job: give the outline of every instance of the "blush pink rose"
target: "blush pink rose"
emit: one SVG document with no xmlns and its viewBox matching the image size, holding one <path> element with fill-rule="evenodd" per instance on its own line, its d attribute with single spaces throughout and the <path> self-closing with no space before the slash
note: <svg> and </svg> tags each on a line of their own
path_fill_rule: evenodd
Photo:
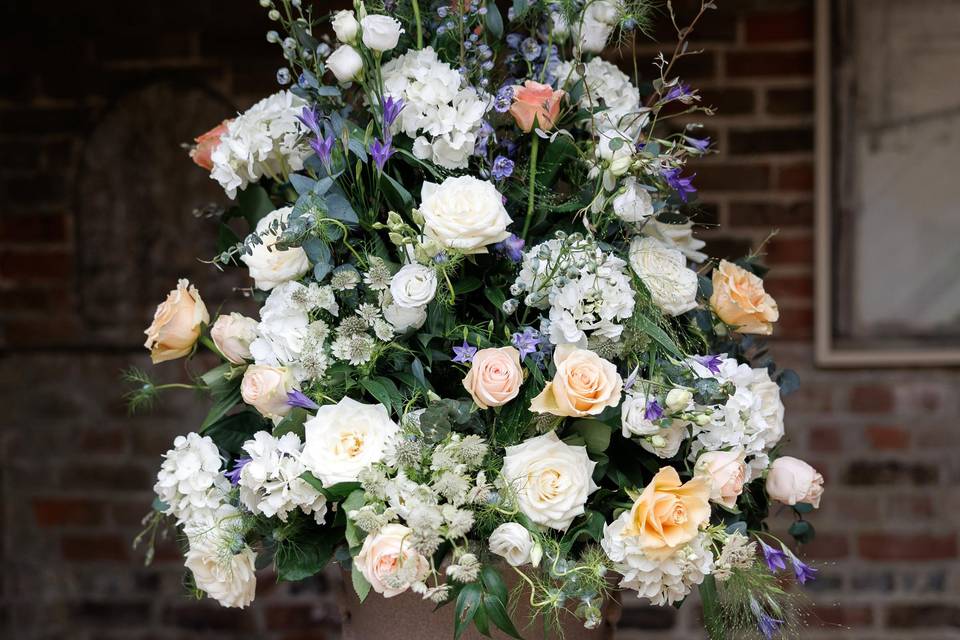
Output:
<svg viewBox="0 0 960 640">
<path fill-rule="evenodd" d="M 788 456 L 783 456 L 775 460 L 771 466 L 766 481 L 767 494 L 773 499 L 784 504 L 793 505 L 800 503 L 807 503 L 818 509 L 823 491 L 823 477 L 809 464 L 799 459 Z"/>
<path fill-rule="evenodd" d="M 509 111 L 519 127 L 525 132 L 530 132 L 535 125 L 544 130 L 548 130 L 553 128 L 558 117 L 562 99 L 565 94 L 564 90 L 554 90 L 551 86 L 539 83 L 528 79 L 523 85 L 514 87 L 513 103 Z"/>
<path fill-rule="evenodd" d="M 151 359 L 154 364 L 183 357 L 190 353 L 201 334 L 203 324 L 209 323 L 210 318 L 206 307 L 196 288 L 185 279 L 180 279 L 176 288 L 169 293 L 165 301 L 157 307 L 152 323 L 145 331 L 147 338 L 144 345 L 150 351 Z"/>
<path fill-rule="evenodd" d="M 195 146 L 191 149 L 189 154 L 191 159 L 199 166 L 209 171 L 213 169 L 212 154 L 220 144 L 221 137 L 227 132 L 229 124 L 232 120 L 224 120 L 221 124 L 207 132 L 202 134 L 195 139 Z"/>
<path fill-rule="evenodd" d="M 729 451 L 716 451 L 704 453 L 698 458 L 695 468 L 697 474 L 708 476 L 711 480 L 711 493 L 710 500 L 731 509 L 736 506 L 737 499 L 742 492 L 747 473 L 747 467 L 745 463 L 745 452 L 742 448 Z"/>
<path fill-rule="evenodd" d="M 517 397 L 523 379 L 518 350 L 512 347 L 482 349 L 474 355 L 471 368 L 463 381 L 463 385 L 478 406 L 483 409 L 502 406 Z"/>
<path fill-rule="evenodd" d="M 358 568 L 375 592 L 381 594 L 386 598 L 394 597 L 406 591 L 411 586 L 409 581 L 420 581 L 425 579 L 429 572 L 429 561 L 415 550 L 409 538 L 412 531 L 407 527 L 396 523 L 383 526 L 377 533 L 368 535 L 365 539 L 360 552 L 354 560 Z M 405 575 L 407 580 L 400 578 Z"/>
</svg>

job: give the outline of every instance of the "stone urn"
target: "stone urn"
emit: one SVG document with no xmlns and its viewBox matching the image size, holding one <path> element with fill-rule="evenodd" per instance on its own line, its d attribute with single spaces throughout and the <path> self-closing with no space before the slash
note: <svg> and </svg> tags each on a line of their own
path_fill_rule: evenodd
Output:
<svg viewBox="0 0 960 640">
<path fill-rule="evenodd" d="M 349 574 L 343 572 L 339 595 L 343 640 L 373 640 L 383 638 L 391 640 L 452 640 L 454 633 L 454 604 L 450 603 L 435 611 L 435 605 L 408 591 L 392 598 L 385 598 L 372 591 L 362 604 L 352 588 Z M 565 612 L 561 615 L 564 640 L 611 640 L 620 612 L 619 604 L 614 598 L 606 603 L 603 622 L 598 629 L 586 630 L 579 619 Z M 541 619 L 530 620 L 530 610 L 526 600 L 522 597 L 511 617 L 524 640 L 545 640 L 559 637 L 558 633 L 546 633 Z M 462 640 L 480 640 L 484 637 L 472 626 L 461 636 Z M 503 572 L 508 588 L 512 591 L 519 579 L 511 572 Z M 491 635 L 498 640 L 510 638 L 491 625 Z"/>
</svg>

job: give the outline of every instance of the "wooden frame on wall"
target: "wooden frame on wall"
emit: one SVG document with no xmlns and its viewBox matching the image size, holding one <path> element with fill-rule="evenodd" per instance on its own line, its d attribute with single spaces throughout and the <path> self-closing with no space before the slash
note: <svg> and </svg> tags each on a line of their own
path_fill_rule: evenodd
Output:
<svg viewBox="0 0 960 640">
<path fill-rule="evenodd" d="M 901 343 L 895 346 L 881 344 L 853 345 L 837 337 L 838 281 L 838 265 L 844 264 L 839 252 L 838 227 L 840 212 L 834 192 L 838 164 L 834 154 L 837 147 L 835 135 L 835 54 L 834 12 L 841 8 L 845 0 L 816 0 L 816 54 L 815 79 L 816 101 L 815 172 L 816 193 L 815 198 L 815 354 L 818 365 L 833 367 L 908 367 L 960 365 L 960 346 L 948 340 L 941 345 L 918 341 L 915 345 Z"/>
</svg>

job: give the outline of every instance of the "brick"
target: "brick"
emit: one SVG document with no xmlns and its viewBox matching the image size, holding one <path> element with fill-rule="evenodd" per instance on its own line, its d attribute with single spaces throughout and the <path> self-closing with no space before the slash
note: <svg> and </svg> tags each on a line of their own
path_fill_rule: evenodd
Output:
<svg viewBox="0 0 960 640">
<path fill-rule="evenodd" d="M 5 216 L 0 219 L 0 243 L 56 243 L 63 242 L 66 238 L 67 218 L 64 214 L 35 214 L 19 216 Z"/>
<path fill-rule="evenodd" d="M 781 306 L 781 315 L 779 320 L 774 329 L 774 336 L 786 339 L 797 340 L 810 339 L 813 334 L 814 316 L 812 308 L 805 308 Z"/>
<path fill-rule="evenodd" d="M 746 39 L 748 43 L 762 43 L 809 42 L 813 37 L 813 12 L 808 8 L 783 11 L 767 11 L 754 13 L 746 17 L 745 22 Z"/>
<path fill-rule="evenodd" d="M 814 174 L 813 167 L 809 162 L 779 167 L 776 171 L 775 187 L 779 190 L 784 191 L 812 192 L 814 188 Z"/>
<path fill-rule="evenodd" d="M 649 606 L 629 606 L 622 609 L 621 616 L 617 628 L 626 629 L 665 630 L 672 629 L 676 622 L 676 611 L 670 608 Z"/>
<path fill-rule="evenodd" d="M 960 628 L 960 606 L 944 604 L 902 604 L 898 605 L 887 605 L 886 610 L 886 619 L 889 627 L 906 629 L 915 628 L 943 628 L 947 627 Z"/>
<path fill-rule="evenodd" d="M 808 438 L 808 447 L 811 451 L 820 452 L 833 452 L 840 451 L 843 446 L 843 438 L 841 428 L 827 427 L 815 427 L 809 431 Z"/>
<path fill-rule="evenodd" d="M 128 558 L 128 550 L 131 543 L 117 535 L 105 535 L 101 536 L 66 536 L 61 541 L 61 551 L 65 560 L 72 562 L 92 562 L 96 561 L 115 562 L 126 562 Z"/>
<path fill-rule="evenodd" d="M 68 488 L 99 490 L 142 490 L 150 480 L 150 476 L 142 466 L 127 462 L 112 465 L 80 463 L 71 465 L 64 470 L 63 477 L 67 479 Z"/>
<path fill-rule="evenodd" d="M 750 89 L 726 88 L 724 89 L 707 89 L 701 90 L 701 104 L 705 106 L 714 107 L 719 116 L 736 116 L 754 113 L 756 101 L 754 91 Z"/>
<path fill-rule="evenodd" d="M 819 532 L 811 543 L 803 545 L 803 552 L 806 557 L 817 560 L 833 560 L 845 558 L 849 555 L 849 545 L 846 536 L 841 534 Z"/>
<path fill-rule="evenodd" d="M 866 606 L 848 606 L 835 605 L 831 606 L 815 606 L 810 613 L 810 620 L 819 627 L 862 627 L 871 625 L 874 618 L 872 609 Z"/>
<path fill-rule="evenodd" d="M 0 109 L 0 133 L 27 134 L 77 133 L 86 129 L 91 121 L 91 113 L 89 109 L 82 107 L 38 108 L 19 107 Z"/>
<path fill-rule="evenodd" d="M 731 130 L 728 136 L 727 151 L 733 155 L 777 153 L 806 152 L 813 151 L 813 130 L 809 127 L 794 127 L 792 128 L 776 128 L 762 129 L 756 128 Z"/>
<path fill-rule="evenodd" d="M 873 425 L 866 428 L 865 433 L 868 442 L 873 449 L 885 451 L 906 449 L 909 445 L 910 441 L 910 433 L 901 427 L 878 425 Z"/>
<path fill-rule="evenodd" d="M 766 190 L 770 185 L 770 171 L 767 166 L 756 164 L 710 164 L 702 163 L 692 168 L 698 173 L 693 183 L 698 189 L 717 192 L 751 190 Z"/>
<path fill-rule="evenodd" d="M 25 248 L 15 250 L 7 249 L 0 252 L 0 278 L 20 280 L 55 279 L 67 279 L 72 272 L 72 259 L 70 253 L 63 249 L 51 249 Z"/>
<path fill-rule="evenodd" d="M 895 460 L 857 460 L 849 463 L 844 474 L 843 481 L 847 484 L 853 486 L 910 485 L 922 486 L 935 484 L 939 481 L 940 471 L 938 465 L 921 462 L 914 462 Z"/>
<path fill-rule="evenodd" d="M 814 93 L 812 88 L 771 89 L 766 92 L 766 112 L 772 115 L 799 115 L 812 114 L 814 110 Z"/>
<path fill-rule="evenodd" d="M 865 559 L 891 561 L 916 561 L 953 559 L 957 557 L 957 536 L 955 532 L 941 535 L 929 534 L 899 534 L 887 533 L 861 534 L 857 540 L 859 555 Z"/>
<path fill-rule="evenodd" d="M 772 202 L 731 202 L 729 209 L 729 219 L 731 226 L 758 226 L 766 228 L 797 227 L 812 227 L 813 221 L 813 204 L 809 201 L 803 201 L 785 204 Z"/>
<path fill-rule="evenodd" d="M 38 526 L 46 528 L 64 526 L 95 526 L 102 523 L 104 519 L 104 508 L 102 503 L 78 498 L 38 498 L 33 500 L 33 508 L 34 518 Z"/>
<path fill-rule="evenodd" d="M 311 629 L 316 624 L 321 616 L 315 607 L 308 605 L 284 605 L 280 606 L 272 606 L 266 611 L 267 625 L 271 630 Z"/>
<path fill-rule="evenodd" d="M 725 60 L 727 75 L 733 78 L 766 77 L 811 76 L 813 69 L 813 52 L 808 50 L 798 51 L 766 51 L 753 50 L 745 51 L 727 52 Z"/>
<path fill-rule="evenodd" d="M 809 265 L 813 263 L 813 238 L 809 235 L 788 237 L 776 236 L 767 244 L 766 251 L 767 255 L 766 260 L 770 266 L 782 265 Z"/>
<path fill-rule="evenodd" d="M 122 625 L 139 626 L 148 618 L 151 606 L 149 602 L 125 602 L 112 599 L 106 602 L 96 601 L 89 601 L 81 602 L 71 606 L 71 619 L 77 622 L 92 623 L 109 619 L 112 625 Z"/>
<path fill-rule="evenodd" d="M 893 392 L 890 388 L 876 385 L 859 385 L 851 388 L 849 401 L 851 410 L 860 413 L 886 413 L 892 411 L 895 405 Z"/>
<path fill-rule="evenodd" d="M 808 300 L 812 298 L 813 294 L 813 280 L 812 276 L 779 276 L 775 270 L 764 279 L 764 284 L 765 290 L 777 300 L 787 298 L 798 298 Z"/>
</svg>

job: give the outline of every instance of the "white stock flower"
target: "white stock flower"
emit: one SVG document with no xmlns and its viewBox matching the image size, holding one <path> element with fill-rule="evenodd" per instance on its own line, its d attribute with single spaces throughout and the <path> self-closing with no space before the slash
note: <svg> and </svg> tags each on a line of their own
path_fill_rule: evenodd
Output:
<svg viewBox="0 0 960 640">
<path fill-rule="evenodd" d="M 639 223 L 654 214 L 653 206 L 650 194 L 638 184 L 634 176 L 629 176 L 624 181 L 622 191 L 615 196 L 612 203 L 614 213 L 622 220 L 629 223 Z"/>
<path fill-rule="evenodd" d="M 243 541 L 243 528 L 239 511 L 234 506 L 224 505 L 214 513 L 208 514 L 185 527 L 189 547 L 185 557 L 185 565 L 192 573 L 196 586 L 224 607 L 245 608 L 254 600 L 256 588 L 256 553 Z"/>
<path fill-rule="evenodd" d="M 599 53 L 606 47 L 607 42 L 617 23 L 618 15 L 618 9 L 616 4 L 609 0 L 594 0 L 587 5 L 580 20 L 573 24 L 579 48 L 584 52 Z"/>
<path fill-rule="evenodd" d="M 351 45 L 343 44 L 327 57 L 325 63 L 327 67 L 334 75 L 338 82 L 344 84 L 353 81 L 361 72 L 363 68 L 363 60 L 359 53 Z"/>
<path fill-rule="evenodd" d="M 299 508 L 306 514 L 312 514 L 318 524 L 322 524 L 327 510 L 325 497 L 301 477 L 307 468 L 301 461 L 301 445 L 299 437 L 290 431 L 278 439 L 265 430 L 254 434 L 254 438 L 244 443 L 243 448 L 251 459 L 241 469 L 239 482 L 241 502 L 254 514 L 262 514 L 269 518 L 276 517 L 283 522 L 287 521 L 289 513 Z"/>
<path fill-rule="evenodd" d="M 625 439 L 634 436 L 645 436 L 657 433 L 662 428 L 647 417 L 647 406 L 654 401 L 654 397 L 635 390 L 629 390 L 621 406 L 621 418 L 622 434 Z"/>
<path fill-rule="evenodd" d="M 342 43 L 353 45 L 356 41 L 360 26 L 353 11 L 347 10 L 336 11 L 332 18 L 331 23 L 337 39 Z"/>
<path fill-rule="evenodd" d="M 349 481 L 356 481 L 360 472 L 372 464 L 382 460 L 388 440 L 399 432 L 399 426 L 392 421 L 385 407 L 379 404 L 363 404 L 345 396 L 337 404 L 320 406 L 315 416 L 305 422 L 306 437 L 301 459 L 305 466 L 326 486 Z"/>
<path fill-rule="evenodd" d="M 213 166 L 211 177 L 221 185 L 231 199 L 235 198 L 237 190 L 246 188 L 248 184 L 255 183 L 263 176 L 286 176 L 290 172 L 301 170 L 312 151 L 303 138 L 305 127 L 297 118 L 306 103 L 303 99 L 288 91 L 281 91 L 262 100 L 228 123 L 226 132 L 211 155 Z"/>
<path fill-rule="evenodd" d="M 241 255 L 240 259 L 247 265 L 250 277 L 254 279 L 256 288 L 263 290 L 269 290 L 284 282 L 298 279 L 310 269 L 310 262 L 304 250 L 300 246 L 281 250 L 275 247 L 279 234 L 284 229 L 292 207 L 285 207 L 268 214 L 258 222 L 254 232 L 262 242 L 252 245 L 250 254 Z"/>
<path fill-rule="evenodd" d="M 708 256 L 700 250 L 707 244 L 702 240 L 693 237 L 693 223 L 689 220 L 684 223 L 665 223 L 653 218 L 645 224 L 642 231 L 643 233 L 659 240 L 667 246 L 678 249 L 691 261 L 699 264 L 705 261 Z"/>
<path fill-rule="evenodd" d="M 529 439 L 520 444 L 506 448 L 501 474 L 515 494 L 520 510 L 534 522 L 561 531 L 567 529 L 576 517 L 584 513 L 586 500 L 590 493 L 598 489 L 592 478 L 596 462 L 589 459 L 585 447 L 568 445 L 560 440 L 555 431 Z"/>
<path fill-rule="evenodd" d="M 424 233 L 444 246 L 467 253 L 487 253 L 486 246 L 502 241 L 511 235 L 505 230 L 512 221 L 503 204 L 502 196 L 492 183 L 470 176 L 448 177 L 440 184 L 424 182 L 421 193 L 422 201 L 419 210 L 424 219 Z"/>
<path fill-rule="evenodd" d="M 668 247 L 656 239 L 648 237 L 635 237 L 631 243 L 629 251 L 630 264 L 650 292 L 654 303 L 669 315 L 676 316 L 696 308 L 697 304 L 696 299 L 698 284 L 696 273 L 687 267 L 685 258 L 679 250 Z"/>
<path fill-rule="evenodd" d="M 423 307 L 434 299 L 437 288 L 437 278 L 436 269 L 415 263 L 405 265 L 393 276 L 390 286 L 390 292 L 395 304 L 407 308 Z"/>
<path fill-rule="evenodd" d="M 163 513 L 175 516 L 178 522 L 187 522 L 211 514 L 220 507 L 230 486 L 221 469 L 223 461 L 216 445 L 210 437 L 189 432 L 186 436 L 178 436 L 173 442 L 174 447 L 163 455 L 164 460 L 159 471 L 154 489 L 157 496 L 167 506 Z"/>
<path fill-rule="evenodd" d="M 399 21 L 386 15 L 368 15 L 361 20 L 363 44 L 370 49 L 379 52 L 389 51 L 397 46 L 400 34 L 404 31 Z"/>
<path fill-rule="evenodd" d="M 518 567 L 530 563 L 535 565 L 539 563 L 534 561 L 534 542 L 530 533 L 523 525 L 513 522 L 509 522 L 500 525 L 490 535 L 488 544 L 491 552 L 504 558 L 510 566 Z"/>
</svg>

